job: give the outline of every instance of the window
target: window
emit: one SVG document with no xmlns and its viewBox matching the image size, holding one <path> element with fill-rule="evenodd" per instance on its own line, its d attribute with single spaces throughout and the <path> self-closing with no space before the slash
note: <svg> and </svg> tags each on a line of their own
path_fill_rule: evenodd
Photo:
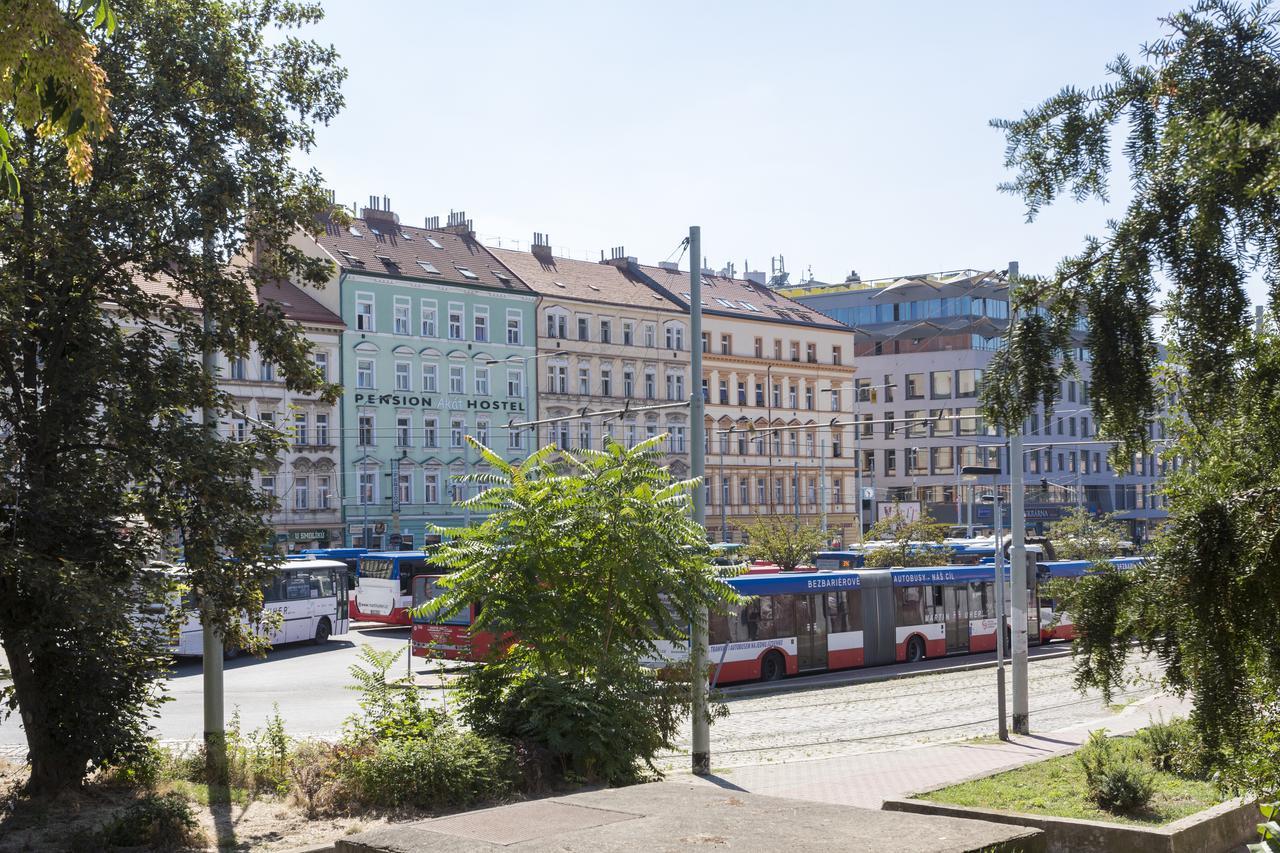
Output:
<svg viewBox="0 0 1280 853">
<path fill-rule="evenodd" d="M 934 371 L 930 373 L 931 391 L 931 396 L 935 399 L 942 399 L 951 398 L 953 386 L 953 373 L 949 371 Z"/>
<path fill-rule="evenodd" d="M 434 416 L 428 416 L 423 418 L 424 444 L 424 448 L 438 448 L 438 419 Z"/>
<path fill-rule="evenodd" d="M 507 397 L 524 397 L 523 384 L 523 371 L 519 370 L 508 370 L 506 374 L 507 384 Z"/>
<path fill-rule="evenodd" d="M 323 447 L 329 446 L 329 413 L 317 413 L 315 417 L 315 445 Z"/>
<path fill-rule="evenodd" d="M 836 365 L 840 365 L 843 363 L 842 358 L 842 346 L 833 345 L 832 350 L 832 364 Z"/>
<path fill-rule="evenodd" d="M 763 383 L 756 382 L 755 387 L 755 405 L 761 407 L 765 406 L 764 389 Z"/>
<path fill-rule="evenodd" d="M 580 365 L 577 372 L 578 394 L 583 395 L 589 395 L 591 380 L 589 366 Z"/>
<path fill-rule="evenodd" d="M 796 341 L 792 341 L 790 344 L 790 360 L 794 362 L 800 362 L 800 343 Z"/>
<path fill-rule="evenodd" d="M 308 415 L 304 412 L 299 412 L 294 414 L 294 446 L 306 446 L 308 443 Z"/>
<path fill-rule="evenodd" d="M 600 342 L 606 344 L 611 343 L 611 321 L 607 319 L 601 319 L 599 322 L 599 326 Z"/>
<path fill-rule="evenodd" d="M 547 337 L 552 338 L 567 338 L 567 318 L 564 314 L 554 313 L 549 313 L 546 315 L 547 325 Z"/>
<path fill-rule="evenodd" d="M 510 428 L 508 431 L 508 447 L 512 450 L 519 450 L 523 449 L 523 432 L 518 428 Z"/>
<path fill-rule="evenodd" d="M 316 509 L 325 510 L 330 509 L 332 493 L 331 477 L 327 475 L 321 475 L 316 477 Z"/>
<path fill-rule="evenodd" d="M 743 406 L 747 405 L 747 390 L 746 383 L 740 380 L 737 384 L 737 401 L 738 405 Z"/>
<path fill-rule="evenodd" d="M 461 394 L 465 393 L 465 367 L 458 365 L 451 365 L 449 368 L 449 392 L 452 394 Z"/>
<path fill-rule="evenodd" d="M 600 377 L 601 395 L 605 397 L 612 397 L 612 368 L 608 365 L 602 365 L 600 373 Z"/>
<path fill-rule="evenodd" d="M 683 350 L 683 326 L 673 323 L 666 326 L 665 333 L 665 338 L 666 348 L 670 350 Z"/>
<path fill-rule="evenodd" d="M 265 494 L 274 499 L 276 493 L 275 482 L 275 476 L 262 476 L 260 480 L 260 490 Z"/>
<path fill-rule="evenodd" d="M 424 472 L 423 493 L 423 501 L 427 504 L 434 504 L 439 502 L 439 472 L 435 471 Z"/>
<path fill-rule="evenodd" d="M 373 359 L 357 359 L 356 378 L 356 388 L 371 389 L 375 387 L 374 363 Z"/>
<path fill-rule="evenodd" d="M 476 367 L 474 373 L 474 379 L 475 395 L 486 396 L 490 394 L 489 377 L 489 368 L 485 367 Z"/>
<path fill-rule="evenodd" d="M 669 441 L 669 452 L 683 454 L 686 450 L 686 427 L 682 425 L 670 426 L 669 432 L 670 436 Z"/>
<path fill-rule="evenodd" d="M 667 390 L 667 399 L 673 401 L 679 401 L 685 399 L 684 386 L 684 376 L 680 373 L 669 373 L 666 378 Z"/>
<path fill-rule="evenodd" d="M 732 337 L 728 334 L 721 334 L 720 339 L 720 352 L 724 355 L 729 355 L 732 351 Z"/>
<path fill-rule="evenodd" d="M 548 388 L 549 392 L 563 394 L 567 393 L 567 365 L 560 365 L 550 364 L 548 368 L 549 384 Z"/>
<path fill-rule="evenodd" d="M 374 324 L 374 298 L 372 294 L 360 293 L 356 295 L 356 331 L 375 331 Z"/>
<path fill-rule="evenodd" d="M 473 320 L 474 340 L 478 342 L 488 342 L 489 338 L 489 316 L 487 307 L 475 307 L 473 313 Z"/>
<path fill-rule="evenodd" d="M 647 322 L 644 326 L 644 345 L 649 348 L 653 348 L 656 347 L 656 325 Z"/>
<path fill-rule="evenodd" d="M 375 416 L 371 413 L 363 413 L 358 416 L 358 444 L 361 446 L 372 446 L 375 442 Z"/>
<path fill-rule="evenodd" d="M 628 424 L 625 430 L 626 440 L 625 442 L 627 447 L 634 447 L 636 443 L 636 426 L 633 424 Z"/>
<path fill-rule="evenodd" d="M 630 367 L 625 367 L 623 371 L 623 387 L 624 397 L 631 398 L 634 396 L 634 370 Z"/>
<path fill-rule="evenodd" d="M 756 481 L 756 503 L 759 505 L 764 505 L 768 503 L 766 478 L 760 477 Z"/>
<path fill-rule="evenodd" d="M 646 368 L 644 376 L 645 399 L 654 399 L 656 396 L 656 374 L 653 368 Z"/>
<path fill-rule="evenodd" d="M 448 315 L 448 338 L 452 340 L 463 340 L 463 308 L 461 304 L 455 303 L 450 303 Z"/>
<path fill-rule="evenodd" d="M 406 297 L 395 297 L 393 308 L 393 333 L 399 335 L 406 335 L 410 334 L 410 299 Z"/>
<path fill-rule="evenodd" d="M 244 381 L 246 378 L 246 360 L 241 357 L 234 357 L 230 363 L 230 379 Z"/>
<path fill-rule="evenodd" d="M 509 310 L 507 311 L 506 324 L 506 337 L 508 345 L 522 345 L 522 314 L 517 310 Z"/>
<path fill-rule="evenodd" d="M 781 339 L 774 339 L 774 353 L 773 358 L 776 360 L 782 360 L 782 343 Z"/>
<path fill-rule="evenodd" d="M 799 435 L 793 431 L 788 433 L 788 454 L 794 457 L 799 455 Z"/>
<path fill-rule="evenodd" d="M 794 409 L 798 408 L 798 389 L 796 385 L 793 384 L 789 386 L 788 393 L 788 408 Z"/>
<path fill-rule="evenodd" d="M 814 410 L 814 388 L 810 385 L 806 385 L 804 394 L 805 400 L 805 408 L 808 410 Z"/>
<path fill-rule="evenodd" d="M 411 416 L 407 413 L 398 413 L 396 419 L 396 447 L 407 447 L 411 446 Z"/>
<path fill-rule="evenodd" d="M 465 422 L 462 418 L 455 418 L 451 420 L 450 429 L 450 448 L 464 448 Z"/>
<path fill-rule="evenodd" d="M 313 360 L 316 370 L 322 381 L 329 381 L 329 354 L 326 352 L 313 352 Z"/>
<path fill-rule="evenodd" d="M 895 475 L 897 471 L 896 460 L 896 449 L 886 449 L 884 452 L 885 466 L 885 473 L 888 475 Z"/>
<path fill-rule="evenodd" d="M 931 460 L 932 472 L 935 474 L 953 474 L 955 469 L 954 462 L 954 448 L 949 446 L 931 447 Z"/>
<path fill-rule="evenodd" d="M 771 405 L 775 408 L 781 408 L 781 389 L 782 387 L 780 383 L 773 383 L 771 391 Z"/>
<path fill-rule="evenodd" d="M 590 322 L 588 317 L 577 317 L 577 340 L 582 341 L 590 341 Z"/>
<path fill-rule="evenodd" d="M 590 449 L 592 446 L 591 424 L 587 421 L 583 421 L 579 423 L 579 436 L 578 445 L 580 449 Z"/>
<path fill-rule="evenodd" d="M 906 451 L 907 465 L 907 475 L 924 475 L 929 473 L 929 457 L 928 450 L 924 448 L 908 448 Z"/>
<path fill-rule="evenodd" d="M 904 412 L 904 418 L 907 422 L 906 427 L 906 436 L 909 438 L 927 437 L 929 431 L 927 422 L 925 418 L 926 414 L 924 410 L 908 410 Z"/>
<path fill-rule="evenodd" d="M 806 362 L 811 363 L 817 363 L 817 343 L 806 343 Z"/>
<path fill-rule="evenodd" d="M 402 504 L 413 504 L 412 483 L 412 471 L 399 471 L 397 474 L 397 483 L 396 485 L 398 501 Z"/>
<path fill-rule="evenodd" d="M 626 346 L 632 346 L 634 343 L 634 325 L 632 321 L 624 320 L 622 324 L 623 336 L 623 344 Z"/>
<path fill-rule="evenodd" d="M 274 365 L 268 361 L 263 361 L 260 366 L 260 379 L 264 382 L 272 382 L 275 378 L 275 372 Z"/>
<path fill-rule="evenodd" d="M 979 385 L 982 379 L 983 371 L 978 369 L 964 369 L 958 371 L 955 392 L 956 398 L 971 398 L 977 396 Z"/>
<path fill-rule="evenodd" d="M 476 426 L 475 437 L 478 442 L 488 447 L 490 443 L 490 422 L 486 419 L 477 419 Z"/>
<path fill-rule="evenodd" d="M 728 380 L 722 378 L 719 382 L 719 403 L 726 406 L 729 402 Z"/>
<path fill-rule="evenodd" d="M 420 311 L 420 321 L 421 335 L 425 337 L 437 337 L 438 333 L 438 318 L 437 303 L 433 301 L 424 301 L 421 306 Z"/>
<path fill-rule="evenodd" d="M 394 386 L 396 391 L 407 391 L 411 390 L 411 384 L 410 363 L 403 361 L 396 361 L 394 367 Z"/>
<path fill-rule="evenodd" d="M 924 399 L 925 395 L 925 374 L 921 373 L 911 373 L 906 375 L 906 399 Z"/>
<path fill-rule="evenodd" d="M 362 504 L 370 504 L 376 502 L 377 498 L 377 479 L 376 472 L 365 469 L 362 469 L 358 475 L 358 501 Z"/>
</svg>

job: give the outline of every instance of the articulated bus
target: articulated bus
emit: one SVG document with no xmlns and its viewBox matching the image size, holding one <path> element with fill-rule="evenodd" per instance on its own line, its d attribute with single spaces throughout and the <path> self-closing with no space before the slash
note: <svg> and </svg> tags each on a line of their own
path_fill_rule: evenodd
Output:
<svg viewBox="0 0 1280 853">
<path fill-rule="evenodd" d="M 1039 601 L 1042 642 L 1047 643 L 1053 640 L 1073 640 L 1076 634 L 1070 613 L 1058 610 L 1056 601 L 1045 594 Z M 1093 563 L 1082 560 L 1066 560 L 1040 564 L 1041 583 L 1048 579 L 1071 578 L 1079 578 L 1091 572 Z M 1119 557 L 1108 560 L 1111 565 L 1120 570 L 1128 570 L 1140 564 L 1144 558 L 1138 557 Z"/>
<path fill-rule="evenodd" d="M 269 638 L 273 646 L 291 642 L 308 641 L 324 644 L 331 636 L 348 633 L 348 602 L 347 567 L 343 562 L 304 558 L 289 558 L 280 565 L 274 575 L 264 586 L 264 610 L 282 613 L 282 621 Z M 203 630 L 194 599 L 189 593 L 183 596 L 182 605 L 184 613 L 177 637 L 171 643 L 170 651 L 177 656 L 201 656 L 203 652 Z M 170 569 L 175 580 L 182 581 L 181 568 Z M 224 652 L 226 657 L 235 657 L 239 650 L 227 647 Z"/>
<path fill-rule="evenodd" d="M 408 610 L 412 602 L 412 583 L 414 577 L 428 571 L 428 554 L 422 551 L 388 551 L 384 552 L 368 552 L 360 556 L 356 588 L 352 599 L 351 614 L 352 619 L 407 626 L 411 624 Z"/>
</svg>

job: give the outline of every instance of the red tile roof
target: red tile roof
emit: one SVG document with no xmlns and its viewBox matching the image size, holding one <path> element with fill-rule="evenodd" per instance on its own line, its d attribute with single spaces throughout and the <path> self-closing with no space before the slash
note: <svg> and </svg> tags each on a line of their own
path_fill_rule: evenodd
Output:
<svg viewBox="0 0 1280 853">
<path fill-rule="evenodd" d="M 264 284 L 257 293 L 257 303 L 270 302 L 279 305 L 287 318 L 296 322 L 344 327 L 346 325 L 339 316 L 328 310 L 307 293 L 289 282 L 280 281 Z M 136 272 L 133 277 L 134 284 L 145 293 L 172 299 L 181 307 L 199 311 L 201 307 L 199 299 L 188 292 L 178 290 L 170 276 L 162 272 L 149 276 Z"/>
<path fill-rule="evenodd" d="M 665 297 L 640 278 L 617 266 L 582 260 L 577 260 L 489 247 L 491 253 L 534 291 L 546 296 L 683 313 L 686 307 Z"/>
<path fill-rule="evenodd" d="M 327 220 L 317 240 L 340 267 L 349 271 L 390 275 L 429 281 L 528 293 L 528 287 L 507 275 L 506 269 L 474 237 L 445 230 L 417 228 L 384 220 L 352 219 L 348 226 Z"/>
<path fill-rule="evenodd" d="M 808 306 L 795 301 L 767 287 L 742 279 L 730 278 L 704 273 L 702 277 L 702 298 L 704 311 L 711 314 L 824 328 L 848 332 L 850 328 Z M 688 306 L 690 287 L 690 272 L 641 265 L 638 269 L 671 294 L 684 306 Z"/>
</svg>

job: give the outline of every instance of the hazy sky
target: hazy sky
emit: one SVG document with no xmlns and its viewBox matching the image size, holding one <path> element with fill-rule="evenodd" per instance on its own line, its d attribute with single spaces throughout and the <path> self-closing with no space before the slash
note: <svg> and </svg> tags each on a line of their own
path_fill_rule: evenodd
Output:
<svg viewBox="0 0 1280 853">
<path fill-rule="evenodd" d="M 533 231 L 548 232 L 557 252 L 598 259 L 600 250 L 619 245 L 648 264 L 668 258 L 692 223 L 702 225 L 704 254 L 717 270 L 728 261 L 768 271 L 771 256 L 784 255 L 791 275 L 839 281 L 852 269 L 866 278 L 967 267 L 1000 269 L 1017 258 L 1024 273 L 1046 273 L 1088 233 L 1100 233 L 1109 211 L 1100 204 L 1059 203 L 1028 225 L 1020 201 L 1000 193 L 1004 140 L 987 120 L 1014 116 L 1065 85 L 1102 82 L 1105 62 L 1161 34 L 1156 17 L 1173 9 L 1173 0 L 1042 2 L 585 2 L 413 2 L 328 0 L 328 18 L 313 35 L 338 47 L 349 70 L 346 110 L 321 135 L 309 162 L 320 168 L 345 205 L 385 194 L 406 223 L 465 209 L 484 242 L 526 248 Z M 1128 199 L 1123 177 L 1113 193 L 1113 207 Z"/>
</svg>

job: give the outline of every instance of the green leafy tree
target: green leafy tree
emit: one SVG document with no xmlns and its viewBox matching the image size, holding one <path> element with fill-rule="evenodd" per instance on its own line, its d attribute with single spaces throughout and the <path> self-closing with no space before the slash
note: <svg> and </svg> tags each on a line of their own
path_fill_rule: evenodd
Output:
<svg viewBox="0 0 1280 853">
<path fill-rule="evenodd" d="M 632 778 L 638 762 L 650 762 L 659 749 L 670 746 L 687 706 L 687 680 L 660 676 L 643 665 L 660 657 L 658 642 L 687 642 L 688 627 L 702 608 L 720 609 L 739 598 L 713 567 L 704 529 L 690 518 L 696 480 L 673 481 L 661 462 L 659 435 L 628 449 L 610 440 L 604 450 L 557 451 L 549 446 L 512 465 L 473 441 L 489 470 L 469 476 L 485 489 L 465 504 L 488 513 L 484 521 L 464 530 L 441 530 L 451 536 L 437 551 L 435 561 L 454 570 L 441 582 L 446 591 L 424 607 L 425 612 L 450 613 L 477 601 L 481 607 L 473 628 L 499 637 L 486 667 L 469 669 L 462 677 L 461 708 L 474 731 L 516 739 L 555 756 L 562 772 L 616 782 Z"/>
<path fill-rule="evenodd" d="M 1138 572 L 1103 574 L 1072 604 L 1077 630 L 1077 675 L 1081 684 L 1111 690 L 1119 681 L 1132 637 L 1164 661 L 1168 686 L 1193 698 L 1193 720 L 1210 757 L 1227 781 L 1262 792 L 1280 789 L 1280 640 L 1275 627 L 1280 590 L 1280 346 L 1274 329 L 1280 291 L 1280 19 L 1271 5 L 1205 0 L 1163 19 L 1164 35 L 1143 48 L 1139 62 L 1121 55 L 1108 67 L 1111 82 L 1088 89 L 1066 88 L 1017 119 L 994 122 L 1008 137 L 1007 164 L 1016 174 L 1005 189 L 1024 198 L 1031 218 L 1061 195 L 1106 198 L 1111 168 L 1111 133 L 1127 133 L 1123 150 L 1134 197 L 1101 237 L 1091 238 L 1048 279 L 1014 282 L 1020 307 L 1042 306 L 1044 313 L 1022 312 L 983 384 L 988 416 L 1006 427 L 1019 424 L 1038 400 L 1052 406 L 1062 372 L 1070 369 L 1069 331 L 1083 320 L 1093 361 L 1091 393 L 1101 435 L 1117 440 L 1116 459 L 1149 447 L 1148 422 L 1166 404 L 1171 442 L 1162 455 L 1187 462 L 1165 481 L 1170 517 L 1156 538 L 1152 557 Z M 1269 319 L 1259 334 L 1251 328 L 1245 284 L 1250 276 L 1269 284 Z M 1169 283 L 1164 313 L 1170 367 L 1158 371 L 1153 316 L 1160 298 L 1157 276 Z"/>
<path fill-rule="evenodd" d="M 895 511 L 876 522 L 868 531 L 864 539 L 865 563 L 868 567 L 916 566 L 945 565 L 950 558 L 950 550 L 942 545 L 948 526 L 937 522 L 923 509 L 918 517 L 912 518 L 900 511 L 900 506 L 895 506 Z"/>
<path fill-rule="evenodd" d="M 1095 517 L 1085 509 L 1077 507 L 1060 519 L 1050 525 L 1049 538 L 1058 559 L 1100 562 L 1119 555 L 1126 537 L 1123 527 L 1109 515 Z"/>
<path fill-rule="evenodd" d="M 748 543 L 744 550 L 746 558 L 766 561 L 774 564 L 785 571 L 791 571 L 802 565 L 811 565 L 816 553 L 824 548 L 826 543 L 825 535 L 819 527 L 807 525 L 785 518 L 761 518 L 745 527 Z"/>
<path fill-rule="evenodd" d="M 121 21 L 109 39 L 103 29 L 91 32 L 96 62 L 111 81 L 110 132 L 94 144 L 92 174 L 86 181 L 68 166 L 64 141 L 30 126 L 11 138 L 11 157 L 23 167 L 20 193 L 0 200 L 0 572 L 0 638 L 11 671 L 0 700 L 22 716 L 31 766 L 30 789 L 40 794 L 77 786 L 91 766 L 124 762 L 144 748 L 166 661 L 160 639 L 133 617 L 140 602 L 163 600 L 144 569 L 164 533 L 175 530 L 187 557 L 188 579 L 228 642 L 251 647 L 239 616 L 261 612 L 261 582 L 271 570 L 261 557 L 270 532 L 261 518 L 273 502 L 253 488 L 252 475 L 282 448 L 284 435 L 263 426 L 243 442 L 219 440 L 191 414 L 208 408 L 228 420 L 239 407 L 200 366 L 204 349 L 235 357 L 257 351 L 296 390 L 335 394 L 320 381 L 301 330 L 285 320 L 280 306 L 256 297 L 260 284 L 282 278 L 321 283 L 329 270 L 289 246 L 289 238 L 327 206 L 316 174 L 299 173 L 289 159 L 312 146 L 315 122 L 327 120 L 339 108 L 342 74 L 333 52 L 290 32 L 320 17 L 315 5 L 270 1 L 112 0 Z"/>
</svg>

